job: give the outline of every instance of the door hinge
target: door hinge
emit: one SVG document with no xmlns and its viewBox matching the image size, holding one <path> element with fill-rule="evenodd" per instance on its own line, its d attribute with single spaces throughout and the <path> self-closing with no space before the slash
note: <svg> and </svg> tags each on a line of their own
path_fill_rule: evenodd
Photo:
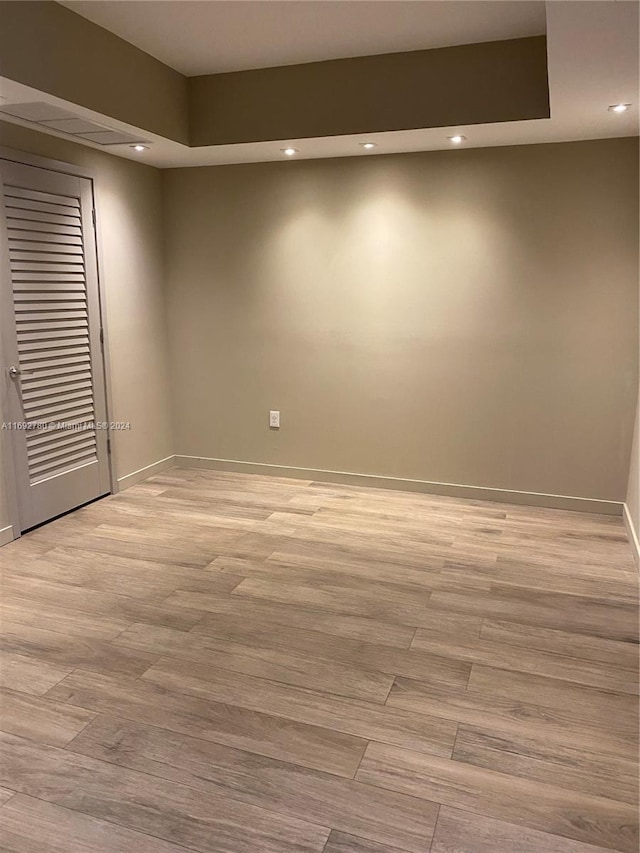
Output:
<svg viewBox="0 0 640 853">
<path fill-rule="evenodd" d="M 111 440 L 108 436 L 107 438 L 107 453 L 110 454 L 111 454 Z"/>
<path fill-rule="evenodd" d="M 92 211 L 92 220 L 94 229 L 96 229 L 97 231 L 96 212 L 95 208 L 93 208 Z"/>
<path fill-rule="evenodd" d="M 99 333 L 99 338 L 101 345 L 104 345 L 104 330 L 101 326 Z"/>
</svg>

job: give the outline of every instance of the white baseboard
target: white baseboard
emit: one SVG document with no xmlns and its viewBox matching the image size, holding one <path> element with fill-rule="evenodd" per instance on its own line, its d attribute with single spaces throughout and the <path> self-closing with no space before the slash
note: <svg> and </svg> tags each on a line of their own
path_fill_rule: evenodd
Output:
<svg viewBox="0 0 640 853">
<path fill-rule="evenodd" d="M 636 562 L 640 568 L 640 532 L 635 530 L 626 503 L 605 500 L 454 484 L 316 469 L 204 457 L 176 455 L 167 457 L 118 479 L 118 491 L 122 491 L 144 480 L 173 466 L 276 476 L 360 486 L 416 492 L 478 500 L 623 516 L 631 547 Z M 16 539 L 12 526 L 0 527 L 0 547 Z"/>
<path fill-rule="evenodd" d="M 0 529 L 0 547 L 12 542 L 15 538 L 13 527 L 10 525 Z"/>
<path fill-rule="evenodd" d="M 161 472 L 171 467 L 175 464 L 174 460 L 175 456 L 170 456 L 137 470 L 117 479 L 118 491 L 122 491 L 141 482 L 151 476 Z"/>
<path fill-rule="evenodd" d="M 453 484 L 366 474 L 362 474 L 232 460 L 182 455 L 175 455 L 172 463 L 178 467 L 199 468 L 253 474 L 260 474 L 360 486 L 418 492 L 469 499 L 614 515 L 622 515 L 623 502 L 578 497 L 509 490 L 458 484 Z"/>
<path fill-rule="evenodd" d="M 627 504 L 624 502 L 623 509 L 623 516 L 625 525 L 629 539 L 629 541 L 636 564 L 640 570 L 640 532 L 635 529 Z"/>
</svg>

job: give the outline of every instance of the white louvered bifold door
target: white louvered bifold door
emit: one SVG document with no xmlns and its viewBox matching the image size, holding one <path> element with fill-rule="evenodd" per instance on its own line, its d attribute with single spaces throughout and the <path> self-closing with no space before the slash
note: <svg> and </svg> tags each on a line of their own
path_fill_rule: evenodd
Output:
<svg viewBox="0 0 640 853">
<path fill-rule="evenodd" d="M 90 180 L 1 160 L 0 167 L 4 213 L 3 232 L 3 338 L 8 338 L 5 373 L 9 414 L 3 412 L 5 432 L 9 431 L 17 485 L 21 529 L 26 529 L 109 492 L 107 430 L 99 427 L 106 422 L 100 312 L 93 218 L 92 189 Z"/>
</svg>

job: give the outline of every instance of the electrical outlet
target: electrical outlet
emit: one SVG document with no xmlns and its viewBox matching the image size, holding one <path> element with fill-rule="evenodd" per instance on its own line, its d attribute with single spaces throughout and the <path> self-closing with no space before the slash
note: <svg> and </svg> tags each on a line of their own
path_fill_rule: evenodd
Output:
<svg viewBox="0 0 640 853">
<path fill-rule="evenodd" d="M 280 411 L 269 411 L 269 427 L 276 429 L 280 427 Z"/>
</svg>

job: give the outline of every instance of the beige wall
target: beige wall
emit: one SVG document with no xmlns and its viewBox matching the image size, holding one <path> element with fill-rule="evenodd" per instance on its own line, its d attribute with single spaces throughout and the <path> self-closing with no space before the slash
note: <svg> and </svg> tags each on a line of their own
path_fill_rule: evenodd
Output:
<svg viewBox="0 0 640 853">
<path fill-rule="evenodd" d="M 184 143 L 188 141 L 187 79 L 181 74 L 112 33 L 51 0 L 1 0 L 0 5 L 0 75 L 119 120 Z"/>
<path fill-rule="evenodd" d="M 639 400 L 636 416 L 628 485 L 626 500 L 629 518 L 633 526 L 636 539 L 640 541 L 640 393 Z"/>
<path fill-rule="evenodd" d="M 625 498 L 637 384 L 637 139 L 577 143 L 176 170 L 164 172 L 172 376 L 176 453 L 621 501 Z M 268 409 L 282 410 L 280 432 L 267 429 Z"/>
<path fill-rule="evenodd" d="M 113 398 L 112 420 L 131 422 L 132 430 L 115 433 L 116 475 L 120 478 L 170 455 L 172 451 L 171 421 L 169 408 L 166 319 L 163 290 L 164 260 L 163 255 L 162 188 L 159 170 L 7 123 L 0 123 L 0 145 L 78 165 L 92 170 L 96 177 L 96 202 L 102 246 L 103 284 L 106 301 L 109 350 Z M 3 517 L 0 513 L 0 528 L 6 525 L 6 507 Z"/>
<path fill-rule="evenodd" d="M 140 128 L 194 146 L 309 137 L 544 118 L 549 116 L 546 39 L 543 35 L 426 50 L 358 57 L 187 78 L 120 37 L 51 0 L 0 1 L 0 75 Z"/>
<path fill-rule="evenodd" d="M 448 127 L 549 117 L 546 37 L 534 37 L 454 46 L 436 49 L 359 57 L 194 77 L 188 79 L 190 145 L 209 145 L 341 135 L 429 127 Z"/>
<path fill-rule="evenodd" d="M 628 482 L 626 498 L 627 520 L 632 527 L 631 536 L 633 540 L 631 544 L 637 564 L 640 568 L 640 381 L 638 385 L 636 415 L 632 447 Z M 638 325 L 640 329 L 640 313 L 638 319 Z"/>
</svg>

